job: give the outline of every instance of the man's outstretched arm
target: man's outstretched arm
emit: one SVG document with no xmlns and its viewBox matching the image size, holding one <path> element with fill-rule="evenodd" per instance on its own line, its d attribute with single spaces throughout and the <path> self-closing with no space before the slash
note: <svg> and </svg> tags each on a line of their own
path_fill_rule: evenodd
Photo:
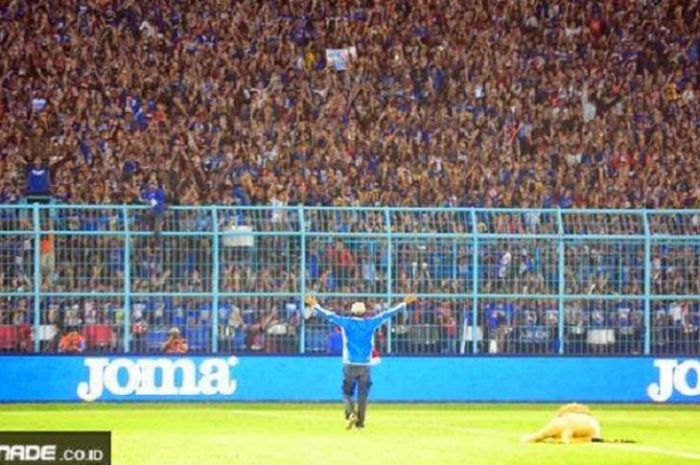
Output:
<svg viewBox="0 0 700 465">
<path fill-rule="evenodd" d="M 309 313 L 307 317 L 310 317 L 314 311 L 320 314 L 328 319 L 333 323 L 338 324 L 338 320 L 340 317 L 335 313 L 322 307 L 314 296 L 310 295 L 306 297 L 305 302 L 307 309 L 309 309 Z"/>
<path fill-rule="evenodd" d="M 403 310 L 410 304 L 416 301 L 417 297 L 414 295 L 409 295 L 404 298 L 402 302 L 392 308 L 378 314 L 373 317 L 372 316 L 372 320 L 380 324 L 389 319 Z"/>
</svg>

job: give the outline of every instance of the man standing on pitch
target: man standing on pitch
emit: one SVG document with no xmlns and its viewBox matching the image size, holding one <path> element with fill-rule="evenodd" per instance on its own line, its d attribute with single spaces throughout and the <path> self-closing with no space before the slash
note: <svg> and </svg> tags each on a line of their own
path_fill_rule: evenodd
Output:
<svg viewBox="0 0 700 465">
<path fill-rule="evenodd" d="M 374 343 L 374 333 L 383 324 L 397 313 L 416 300 L 416 296 L 407 296 L 399 305 L 371 317 L 365 317 L 366 309 L 363 302 L 355 302 L 351 307 L 351 317 L 342 316 L 321 307 L 314 296 L 307 296 L 306 301 L 308 311 L 314 310 L 324 316 L 332 323 L 340 327 L 342 331 L 343 341 L 343 389 L 345 413 L 347 423 L 346 428 L 351 429 L 354 425 L 358 428 L 363 428 L 365 419 L 368 395 L 371 384 L 370 366 L 372 362 L 372 354 Z M 353 397 L 356 385 L 358 392 L 358 408 L 355 412 Z"/>
</svg>

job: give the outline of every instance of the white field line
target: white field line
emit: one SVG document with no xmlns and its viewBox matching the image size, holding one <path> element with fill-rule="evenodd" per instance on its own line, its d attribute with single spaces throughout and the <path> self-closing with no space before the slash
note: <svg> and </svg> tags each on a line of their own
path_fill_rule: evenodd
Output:
<svg viewBox="0 0 700 465">
<path fill-rule="evenodd" d="M 688 452 L 677 450 L 637 444 L 600 443 L 597 443 L 596 446 L 628 451 L 632 451 L 642 453 L 650 453 L 678 458 L 688 459 L 689 460 L 700 461 L 700 454 L 696 453 Z"/>
<path fill-rule="evenodd" d="M 597 447 L 604 447 L 624 451 L 628 451 L 642 453 L 649 453 L 677 458 L 700 461 L 700 454 L 696 453 L 639 444 L 603 443 L 595 443 L 590 446 Z M 502 437 L 512 437 L 515 441 L 520 436 L 516 433 L 494 429 L 474 428 L 457 426 L 443 425 L 432 423 L 421 423 L 421 427 L 441 430 L 458 431 L 478 435 Z M 279 418 L 287 417 L 282 413 L 265 411 L 246 410 L 242 409 L 233 411 L 240 413 Z M 306 414 L 303 418 L 310 418 L 317 420 L 332 422 L 342 424 L 341 416 L 337 421 L 331 419 L 325 415 L 310 415 Z M 402 427 L 406 424 L 402 422 L 391 422 L 387 423 L 393 426 Z M 340 416 L 343 410 L 339 410 Z"/>
</svg>

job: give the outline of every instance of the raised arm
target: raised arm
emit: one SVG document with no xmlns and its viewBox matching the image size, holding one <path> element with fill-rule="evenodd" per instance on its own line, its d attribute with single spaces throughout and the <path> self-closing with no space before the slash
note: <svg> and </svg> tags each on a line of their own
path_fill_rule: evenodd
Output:
<svg viewBox="0 0 700 465">
<path fill-rule="evenodd" d="M 307 318 L 313 314 L 313 311 L 315 311 L 328 319 L 332 322 L 337 324 L 337 320 L 339 319 L 339 316 L 333 312 L 322 307 L 314 296 L 310 295 L 305 298 L 306 307 L 310 310 L 309 311 Z"/>
<path fill-rule="evenodd" d="M 372 317 L 372 320 L 378 324 L 381 324 L 385 321 L 391 318 L 398 313 L 406 308 L 410 304 L 416 301 L 417 297 L 414 295 L 409 295 L 404 298 L 402 302 L 395 306 L 391 308 Z"/>
</svg>

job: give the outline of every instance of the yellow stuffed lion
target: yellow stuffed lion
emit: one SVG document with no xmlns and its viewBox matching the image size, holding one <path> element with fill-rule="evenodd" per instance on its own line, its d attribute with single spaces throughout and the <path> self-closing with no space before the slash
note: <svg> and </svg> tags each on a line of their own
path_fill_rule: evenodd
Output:
<svg viewBox="0 0 700 465">
<path fill-rule="evenodd" d="M 550 421 L 545 427 L 534 433 L 522 437 L 522 442 L 539 442 L 543 441 L 560 442 L 564 444 L 587 442 L 599 442 L 603 441 L 601 435 L 601 428 L 598 420 L 594 417 L 589 408 L 585 405 L 574 403 L 570 403 L 559 408 L 555 418 Z"/>
</svg>

